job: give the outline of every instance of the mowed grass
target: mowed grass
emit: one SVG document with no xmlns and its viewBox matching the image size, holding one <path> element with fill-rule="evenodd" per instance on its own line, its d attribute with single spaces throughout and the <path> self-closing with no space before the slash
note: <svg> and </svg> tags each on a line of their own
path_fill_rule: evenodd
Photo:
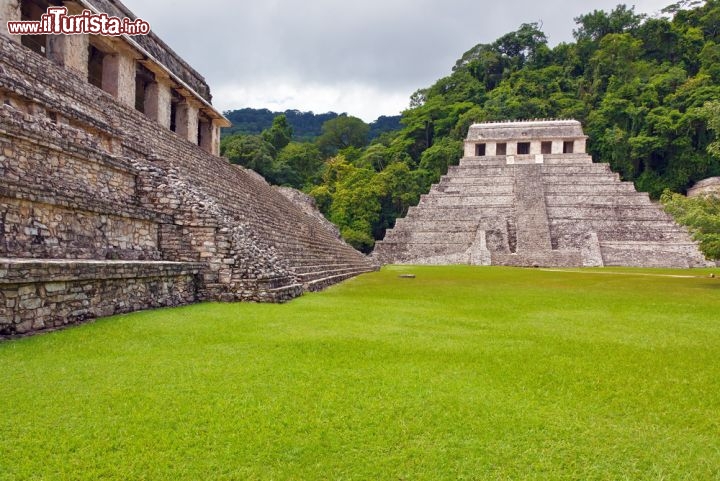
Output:
<svg viewBox="0 0 720 481">
<path fill-rule="evenodd" d="M 282 305 L 211 303 L 118 316 L 58 332 L 0 343 L 0 479 L 210 480 L 720 480 L 720 279 L 706 277 L 712 270 L 674 271 L 614 269 L 562 272 L 533 269 L 450 267 L 389 267 Z M 398 278 L 404 271 L 416 274 L 415 280 Z M 665 273 L 698 277 L 662 277 Z"/>
</svg>

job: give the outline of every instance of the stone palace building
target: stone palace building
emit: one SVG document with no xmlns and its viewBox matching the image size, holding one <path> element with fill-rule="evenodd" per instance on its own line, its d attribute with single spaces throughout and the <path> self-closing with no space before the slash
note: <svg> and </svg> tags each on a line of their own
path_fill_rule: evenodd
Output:
<svg viewBox="0 0 720 481">
<path fill-rule="evenodd" d="M 16 335 L 117 313 L 208 300 L 283 301 L 376 268 L 372 262 L 340 240 L 334 230 L 293 192 L 288 197 L 254 173 L 218 157 L 220 129 L 230 124 L 214 107 L 206 80 L 154 34 L 112 36 L 84 35 L 9 35 L 7 21 L 38 21 L 49 7 L 65 6 L 71 15 L 86 11 L 135 20 L 135 16 L 117 0 L 0 0 L 0 335 Z"/>
</svg>

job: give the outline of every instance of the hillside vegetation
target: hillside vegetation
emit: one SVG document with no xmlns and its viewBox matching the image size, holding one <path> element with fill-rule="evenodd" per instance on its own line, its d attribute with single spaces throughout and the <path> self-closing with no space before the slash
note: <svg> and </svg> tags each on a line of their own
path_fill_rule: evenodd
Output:
<svg viewBox="0 0 720 481">
<path fill-rule="evenodd" d="M 287 110 L 283 112 L 273 112 L 268 109 L 243 108 L 224 112 L 225 116 L 232 122 L 232 126 L 223 130 L 222 134 L 226 137 L 237 134 L 244 134 L 257 135 L 270 128 L 275 117 L 284 115 L 292 130 L 292 139 L 296 141 L 313 142 L 322 134 L 322 126 L 325 122 L 346 114 L 339 114 L 332 112 L 318 114 L 296 110 Z M 383 133 L 400 129 L 400 115 L 396 116 L 382 116 L 369 124 L 369 139 L 373 140 Z"/>
<path fill-rule="evenodd" d="M 479 121 L 543 118 L 576 118 L 583 123 L 595 161 L 607 162 L 625 180 L 635 181 L 637 188 L 658 199 L 665 189 L 679 193 L 700 179 L 720 174 L 720 150 L 716 145 L 720 96 L 720 0 L 702 2 L 686 0 L 664 8 L 662 17 L 646 17 L 621 4 L 610 12 L 596 10 L 575 19 L 574 40 L 551 48 L 538 24 L 526 24 L 488 44 L 478 44 L 463 54 L 447 76 L 412 95 L 409 108 L 402 113 L 402 129 L 368 141 L 368 125 L 351 116 L 338 117 L 323 124 L 321 135 L 312 143 L 290 142 L 292 131 L 284 116 L 276 117 L 273 125 L 258 136 L 230 136 L 223 141 L 223 153 L 233 161 L 255 169 L 272 182 L 301 188 L 313 195 L 324 214 L 340 228 L 345 240 L 367 253 L 386 231 L 462 155 L 462 141 L 470 124 Z"/>
</svg>

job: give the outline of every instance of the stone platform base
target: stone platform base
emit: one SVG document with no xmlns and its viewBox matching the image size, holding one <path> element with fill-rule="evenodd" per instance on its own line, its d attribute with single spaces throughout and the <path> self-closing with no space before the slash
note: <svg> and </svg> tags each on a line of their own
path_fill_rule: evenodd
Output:
<svg viewBox="0 0 720 481">
<path fill-rule="evenodd" d="M 565 251 L 549 250 L 514 254 L 492 253 L 492 265 L 520 267 L 575 267 L 584 265 L 581 255 L 579 251 Z"/>
<path fill-rule="evenodd" d="M 53 329 L 99 317 L 145 309 L 186 304 L 200 300 L 201 284 L 199 276 L 202 264 L 174 262 L 87 260 L 64 259 L 55 260 L 41 259 L 0 259 L 0 336 L 16 336 L 38 331 Z"/>
</svg>

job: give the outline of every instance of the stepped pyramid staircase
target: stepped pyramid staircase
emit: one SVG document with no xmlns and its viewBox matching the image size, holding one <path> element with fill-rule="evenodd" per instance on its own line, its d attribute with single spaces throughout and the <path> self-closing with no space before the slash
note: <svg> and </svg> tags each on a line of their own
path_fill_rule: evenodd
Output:
<svg viewBox="0 0 720 481">
<path fill-rule="evenodd" d="M 382 263 L 417 264 L 456 264 L 566 267 L 577 266 L 700 267 L 708 264 L 686 230 L 679 225 L 644 193 L 637 192 L 632 183 L 622 182 L 607 164 L 593 163 L 591 157 L 584 153 L 584 139 L 577 121 L 526 122 L 515 128 L 515 124 L 490 124 L 474 125 L 466 143 L 466 156 L 444 176 L 395 226 L 376 247 L 374 256 Z M 508 141 L 496 132 L 486 133 L 484 129 L 504 127 L 506 135 L 528 134 L 539 151 L 543 139 L 548 145 L 554 140 L 554 153 L 542 154 L 472 155 L 476 142 L 484 141 L 493 148 L 499 140 Z M 558 153 L 568 135 L 581 152 Z M 552 132 L 552 127 L 563 128 L 561 133 Z M 539 123 L 544 131 L 532 130 Z"/>
</svg>

